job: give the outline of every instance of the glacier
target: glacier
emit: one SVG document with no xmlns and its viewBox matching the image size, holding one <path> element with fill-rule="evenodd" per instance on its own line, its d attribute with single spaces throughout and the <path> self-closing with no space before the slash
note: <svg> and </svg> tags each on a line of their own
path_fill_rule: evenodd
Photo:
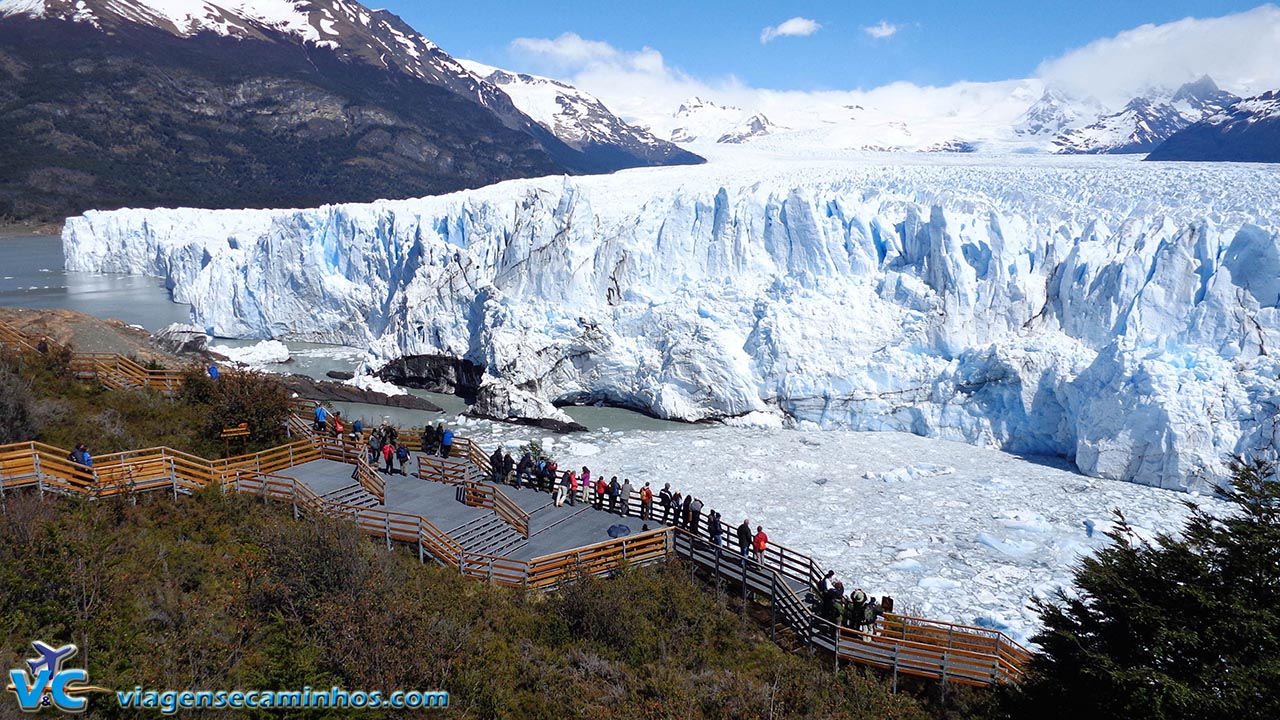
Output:
<svg viewBox="0 0 1280 720">
<path fill-rule="evenodd" d="M 1280 176 L 1262 166 L 1148 165 L 1127 158 L 911 157 L 863 154 L 787 159 L 743 152 L 702 166 L 631 170 L 607 176 L 522 179 L 446 196 L 297 210 L 212 211 L 189 209 L 94 211 L 66 222 L 63 239 L 68 270 L 148 274 L 163 278 L 175 301 L 191 304 L 193 320 L 217 336 L 307 340 L 369 347 L 371 368 L 408 355 L 461 357 L 484 369 L 484 385 L 513 408 L 556 418 L 555 402 L 606 402 L 681 421 L 745 418 L 809 428 L 900 431 L 1031 454 L 1067 456 L 1086 474 L 1176 489 L 1208 488 L 1222 480 L 1227 454 L 1275 455 L 1280 391 L 1280 234 L 1277 229 Z"/>
</svg>

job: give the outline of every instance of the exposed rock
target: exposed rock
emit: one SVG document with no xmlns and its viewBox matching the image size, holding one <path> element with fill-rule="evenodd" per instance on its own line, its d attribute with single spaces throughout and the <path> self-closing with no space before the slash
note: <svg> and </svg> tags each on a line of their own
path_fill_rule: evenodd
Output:
<svg viewBox="0 0 1280 720">
<path fill-rule="evenodd" d="M 343 381 L 351 380 L 354 376 L 354 373 L 346 371 L 332 370 L 326 372 L 326 376 L 334 380 Z"/>
<path fill-rule="evenodd" d="M 170 352 L 179 354 L 194 353 L 203 353 L 208 350 L 208 337 L 202 328 L 194 325 L 181 323 L 174 323 L 151 335 L 151 342 L 161 349 Z"/>
<path fill-rule="evenodd" d="M 559 432 L 586 431 L 586 427 L 574 421 L 568 415 L 548 401 L 532 393 L 515 387 L 508 383 L 486 375 L 482 378 L 477 391 L 475 401 L 467 411 L 470 415 L 513 423 L 536 426 Z"/>
<path fill-rule="evenodd" d="M 447 394 L 456 394 L 471 403 L 476 395 L 486 368 L 467 360 L 443 355 L 413 355 L 398 359 L 382 367 L 376 374 L 380 379 L 406 387 Z"/>
<path fill-rule="evenodd" d="M 371 390 L 367 390 L 343 383 L 317 380 L 304 375 L 282 375 L 282 380 L 291 391 L 304 398 L 325 401 L 363 403 L 431 412 L 444 412 L 441 408 L 428 400 L 411 394 L 389 395 Z"/>
</svg>

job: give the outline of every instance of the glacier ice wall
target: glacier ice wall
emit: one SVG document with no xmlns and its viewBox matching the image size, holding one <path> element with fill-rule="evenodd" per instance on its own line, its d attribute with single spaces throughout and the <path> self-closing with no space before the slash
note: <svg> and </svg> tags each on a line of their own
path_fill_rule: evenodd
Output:
<svg viewBox="0 0 1280 720">
<path fill-rule="evenodd" d="M 1275 453 L 1278 436 L 1280 317 L 1280 178 L 1254 167 L 1147 166 L 1129 161 L 1007 158 L 1001 161 L 933 159 L 888 167 L 869 162 L 766 162 L 636 171 L 604 177 L 521 180 L 441 197 L 292 211 L 128 210 L 90 213 L 67 222 L 63 237 L 68 269 L 151 274 L 165 279 L 176 301 L 191 303 L 195 321 L 221 336 L 293 338 L 369 346 L 382 361 L 406 355 L 445 354 L 483 364 L 489 377 L 538 401 L 608 401 L 669 418 L 700 420 L 765 412 L 824 428 L 891 429 L 1032 453 L 1069 456 L 1085 473 L 1181 489 L 1218 481 L 1227 453 Z"/>
</svg>

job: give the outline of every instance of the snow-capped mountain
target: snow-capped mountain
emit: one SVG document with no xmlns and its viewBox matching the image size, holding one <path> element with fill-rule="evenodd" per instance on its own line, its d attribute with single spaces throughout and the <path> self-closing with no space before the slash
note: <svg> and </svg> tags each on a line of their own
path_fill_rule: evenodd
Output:
<svg viewBox="0 0 1280 720">
<path fill-rule="evenodd" d="M 0 215 L 57 219 L 93 207 L 188 205 L 221 207 L 284 207 L 448 192 L 516 177 L 604 171 L 666 162 L 658 152 L 642 158 L 602 144 L 590 153 L 569 146 L 517 108 L 504 91 L 472 74 L 445 52 L 390 12 L 371 10 L 349 0 L 0 0 L 0 169 Z M 687 162 L 685 154 L 673 150 L 671 158 Z"/>
<path fill-rule="evenodd" d="M 1056 135 L 1064 131 L 1081 125 L 1086 118 L 1093 119 L 1102 114 L 1102 108 L 1096 100 L 1081 100 L 1069 97 L 1056 89 L 1046 89 L 1043 95 L 1017 119 L 1013 127 L 1015 134 L 1022 136 L 1035 136 Z"/>
<path fill-rule="evenodd" d="M 460 63 L 473 74 L 506 93 L 517 107 L 570 146 L 600 160 L 603 165 L 615 165 L 619 168 L 649 165 L 687 164 L 703 162 L 702 158 L 654 136 L 646 130 L 629 125 L 615 115 L 597 98 L 568 84 L 553 79 L 509 71 L 463 59 Z"/>
<path fill-rule="evenodd" d="M 753 115 L 733 130 L 720 136 L 716 141 L 717 143 L 732 144 L 739 144 L 754 138 L 763 137 L 772 133 L 774 129 L 773 125 L 764 114 L 758 113 Z"/>
<path fill-rule="evenodd" d="M 1280 92 L 1272 91 L 1258 96 L 1239 101 L 1224 111 L 1211 116 L 1176 133 L 1158 147 L 1148 156 L 1147 160 L 1223 161 L 1280 163 Z"/>
<path fill-rule="evenodd" d="M 117 211 L 70 219 L 62 236 L 69 269 L 159 275 L 204 328 L 219 335 L 307 339 L 370 346 L 381 364 L 399 357 L 464 360 L 521 413 L 557 414 L 552 402 L 609 402 L 679 419 L 762 418 L 810 427 L 899 430 L 1030 453 L 1069 456 L 1085 473 L 1171 487 L 1191 487 L 1221 479 L 1227 453 L 1274 454 L 1280 436 L 1280 221 L 1274 213 L 1280 174 L 1246 165 L 1174 166 L 1116 158 L 1006 157 L 997 162 L 971 155 L 905 154 L 891 164 L 830 153 L 822 161 L 769 157 L 604 176 L 513 181 L 449 196 L 298 211 Z"/>
<path fill-rule="evenodd" d="M 732 105 L 720 105 L 714 102 L 697 97 L 693 97 L 683 102 L 672 114 L 669 124 L 675 126 L 670 132 L 670 141 L 680 143 L 692 143 L 698 141 L 713 141 L 733 133 L 744 125 L 754 114 Z"/>
<path fill-rule="evenodd" d="M 1220 90 L 1210 78 L 1206 76 L 1194 82 L 1185 84 L 1172 94 L 1157 92 L 1132 99 L 1121 111 L 1105 115 L 1086 127 L 1067 130 L 1054 138 L 1053 143 L 1056 152 L 1065 154 L 1132 153 L 1148 153 L 1178 131 L 1205 118 L 1221 112 L 1240 98 Z"/>
</svg>

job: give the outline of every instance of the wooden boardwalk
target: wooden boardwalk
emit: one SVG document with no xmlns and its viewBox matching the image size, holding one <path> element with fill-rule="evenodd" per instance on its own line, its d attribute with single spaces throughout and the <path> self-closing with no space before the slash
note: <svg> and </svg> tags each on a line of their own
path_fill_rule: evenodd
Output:
<svg viewBox="0 0 1280 720">
<path fill-rule="evenodd" d="M 310 424 L 293 415 L 288 422 L 298 441 L 258 453 L 212 461 L 162 447 L 95 457 L 92 471 L 68 461 L 66 450 L 31 442 L 0 446 L 0 497 L 22 488 L 95 497 L 158 490 L 180 494 L 211 485 L 291 503 L 296 514 L 345 518 L 391 547 L 398 543 L 414 547 L 421 561 L 433 561 L 471 577 L 502 585 L 548 590 L 582 575 L 608 575 L 623 567 L 681 559 L 700 577 L 723 583 L 768 602 L 772 612 L 772 634 L 781 631 L 840 660 L 882 668 L 891 672 L 979 686 L 1018 680 L 1030 653 L 999 631 L 890 614 L 868 632 L 837 626 L 817 616 L 804 599 L 826 572 L 812 558 L 771 542 L 761 562 L 744 561 L 735 549 L 712 547 L 707 538 L 651 521 L 644 531 L 638 496 L 632 496 L 627 518 L 585 505 L 554 507 L 548 493 L 489 484 L 487 454 L 470 439 L 456 437 L 450 460 L 416 453 L 406 475 L 381 473 L 366 463 L 361 443 L 313 434 Z M 119 389 L 144 388 L 172 391 L 172 377 L 98 357 L 82 376 Z M 36 343 L 0 323 L 0 347 L 34 353 Z M 401 432 L 401 441 L 416 446 L 415 432 Z M 626 534 L 610 538 L 609 529 L 626 525 Z M 734 537 L 734 528 L 722 524 L 725 539 Z"/>
</svg>

